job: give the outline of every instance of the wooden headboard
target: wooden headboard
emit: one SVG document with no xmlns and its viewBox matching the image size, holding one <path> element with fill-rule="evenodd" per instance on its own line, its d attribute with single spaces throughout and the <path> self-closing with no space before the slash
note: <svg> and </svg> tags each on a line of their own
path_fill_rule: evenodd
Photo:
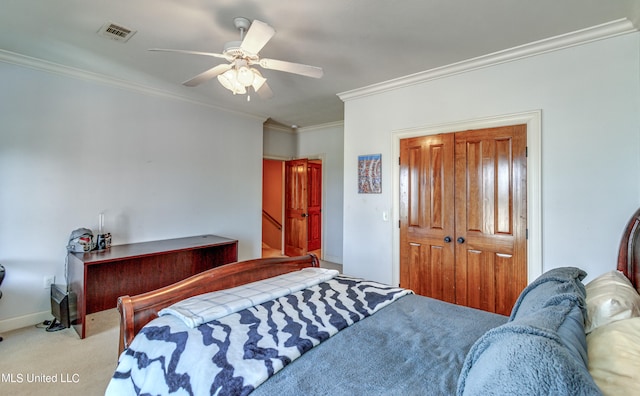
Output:
<svg viewBox="0 0 640 396">
<path fill-rule="evenodd" d="M 134 296 L 119 296 L 117 305 L 120 316 L 120 331 L 119 354 L 123 352 L 130 344 L 134 337 L 145 324 L 157 317 L 160 310 L 177 302 L 193 296 L 233 287 L 280 275 L 307 267 L 319 267 L 319 260 L 314 254 L 297 257 L 269 258 L 256 259 L 228 264 L 213 268 L 168 286 L 152 291 Z"/>
<path fill-rule="evenodd" d="M 640 292 L 640 209 L 638 209 L 630 219 L 623 233 L 619 249 L 617 269 L 625 274 L 631 281 L 636 289 Z"/>
</svg>

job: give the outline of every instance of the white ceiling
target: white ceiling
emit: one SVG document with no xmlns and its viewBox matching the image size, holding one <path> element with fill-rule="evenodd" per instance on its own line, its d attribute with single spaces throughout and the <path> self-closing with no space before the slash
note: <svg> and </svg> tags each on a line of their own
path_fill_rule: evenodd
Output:
<svg viewBox="0 0 640 396">
<path fill-rule="evenodd" d="M 0 60 L 15 53 L 168 92 L 218 107 L 271 119 L 275 123 L 304 127 L 343 120 L 343 104 L 336 94 L 362 87 L 627 17 L 637 26 L 640 19 L 640 0 L 308 0 L 287 1 L 281 0 L 3 0 L 0 15 L 0 51 Z M 249 103 L 243 95 L 232 95 L 214 79 L 195 88 L 183 87 L 182 82 L 223 61 L 216 58 L 146 51 L 150 48 L 170 48 L 220 53 L 225 42 L 240 39 L 232 19 L 237 16 L 260 20 L 273 26 L 277 33 L 260 53 L 261 57 L 277 59 L 323 67 L 324 77 L 317 79 L 271 70 L 262 70 L 275 96 L 265 101 L 253 94 Z M 112 22 L 138 31 L 126 44 L 102 37 L 96 33 L 107 22 Z"/>
</svg>

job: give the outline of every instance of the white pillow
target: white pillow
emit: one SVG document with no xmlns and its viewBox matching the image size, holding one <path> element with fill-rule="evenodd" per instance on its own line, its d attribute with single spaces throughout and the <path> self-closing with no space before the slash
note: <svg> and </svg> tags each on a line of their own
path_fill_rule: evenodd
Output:
<svg viewBox="0 0 640 396">
<path fill-rule="evenodd" d="M 638 377 L 640 370 L 640 317 L 618 321 L 598 328 L 591 333 L 587 335 L 587 339 L 589 362 L 589 371 L 594 380 L 605 396 L 610 395 L 640 395 L 640 381 Z"/>
<path fill-rule="evenodd" d="M 586 301 L 588 314 L 585 325 L 585 332 L 589 333 L 598 327 L 616 321 L 640 316 L 640 296 L 634 288 L 628 278 L 618 271 L 611 271 L 601 275 L 586 285 Z"/>
</svg>

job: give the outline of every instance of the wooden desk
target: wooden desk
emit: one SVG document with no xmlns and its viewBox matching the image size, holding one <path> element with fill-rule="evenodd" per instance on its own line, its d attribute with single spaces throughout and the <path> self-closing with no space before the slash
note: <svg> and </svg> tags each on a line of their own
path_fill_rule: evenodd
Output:
<svg viewBox="0 0 640 396">
<path fill-rule="evenodd" d="M 211 268 L 237 261 L 237 241 L 213 235 L 204 235 L 191 237 L 113 246 L 107 250 L 84 253 L 68 253 L 69 284 L 71 293 L 75 295 L 77 303 L 77 315 L 71 317 L 71 323 L 82 339 L 85 337 L 85 329 L 86 315 L 116 307 L 118 297 L 125 295 L 135 295 L 153 290 L 173 283 Z"/>
</svg>

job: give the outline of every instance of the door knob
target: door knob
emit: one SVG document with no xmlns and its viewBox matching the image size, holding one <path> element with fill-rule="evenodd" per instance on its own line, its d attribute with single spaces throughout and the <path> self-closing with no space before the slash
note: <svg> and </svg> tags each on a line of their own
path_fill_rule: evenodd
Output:
<svg viewBox="0 0 640 396">
<path fill-rule="evenodd" d="M 457 240 L 457 242 L 461 244 L 465 242 L 465 239 L 462 237 L 458 237 Z"/>
<path fill-rule="evenodd" d="M 302 213 L 301 216 L 302 217 L 306 217 L 309 216 L 305 213 Z"/>
<path fill-rule="evenodd" d="M 451 238 L 450 236 L 446 236 L 444 239 L 444 242 L 449 243 L 453 240 Z"/>
</svg>

